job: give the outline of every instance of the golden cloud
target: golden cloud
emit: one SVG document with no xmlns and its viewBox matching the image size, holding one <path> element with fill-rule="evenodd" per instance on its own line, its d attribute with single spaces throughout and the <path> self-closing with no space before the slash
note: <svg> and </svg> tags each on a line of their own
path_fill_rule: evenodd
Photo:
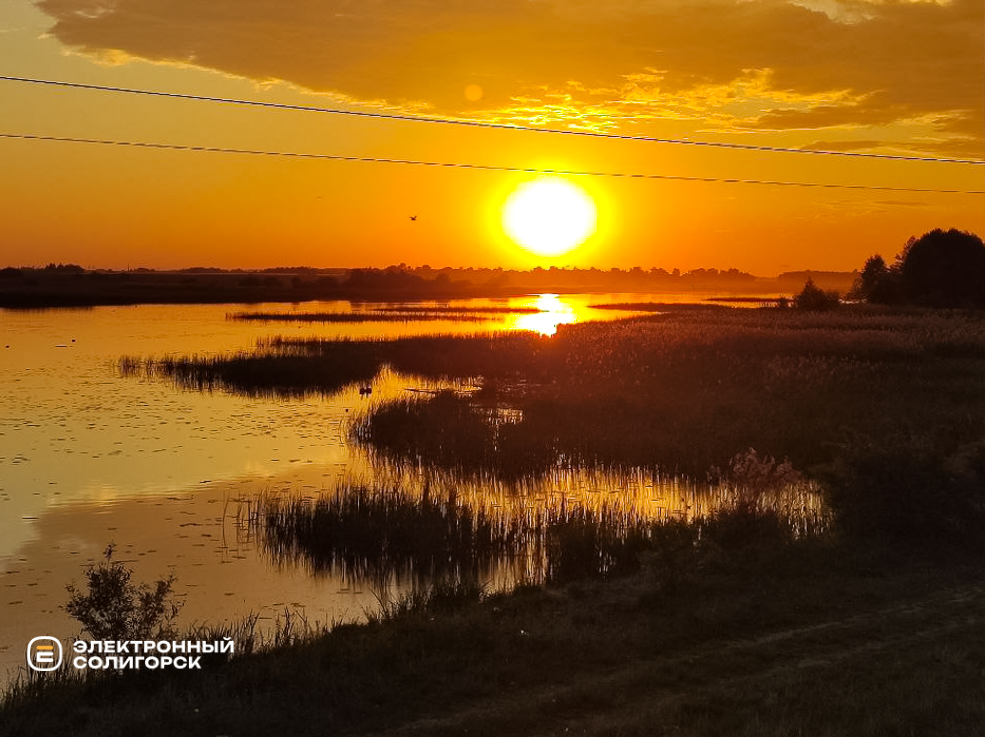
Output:
<svg viewBox="0 0 985 737">
<path fill-rule="evenodd" d="M 605 4 L 579 0 L 277 0 L 42 0 L 37 5 L 55 20 L 51 33 L 67 46 L 95 55 L 125 54 L 154 61 L 188 63 L 257 80 L 283 80 L 315 91 L 336 93 L 355 100 L 384 100 L 393 105 L 425 105 L 436 114 L 502 114 L 509 110 L 552 115 L 576 114 L 590 126 L 632 111 L 647 117 L 691 117 L 749 129 L 785 130 L 887 125 L 897 121 L 930 120 L 943 145 L 981 154 L 985 112 L 985 5 L 979 0 L 932 2 L 831 0 L 795 3 L 773 0 L 614 0 Z"/>
</svg>

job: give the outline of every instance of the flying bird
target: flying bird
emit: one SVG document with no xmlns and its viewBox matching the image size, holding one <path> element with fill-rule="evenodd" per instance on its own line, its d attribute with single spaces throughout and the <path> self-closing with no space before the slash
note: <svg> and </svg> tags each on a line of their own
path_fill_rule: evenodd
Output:
<svg viewBox="0 0 985 737">
<path fill-rule="evenodd" d="M 416 221 L 417 219 L 417 215 L 410 215 L 409 218 L 412 221 Z"/>
</svg>

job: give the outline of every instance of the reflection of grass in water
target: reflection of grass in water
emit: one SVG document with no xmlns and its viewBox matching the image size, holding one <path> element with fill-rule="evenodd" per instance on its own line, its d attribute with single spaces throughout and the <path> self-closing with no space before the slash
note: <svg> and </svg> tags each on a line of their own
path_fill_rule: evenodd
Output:
<svg viewBox="0 0 985 737">
<path fill-rule="evenodd" d="M 476 473 L 454 469 L 439 469 L 423 464 L 413 466 L 399 459 L 391 461 L 377 454 L 370 456 L 375 482 L 419 496 L 426 488 L 432 495 L 453 496 L 459 503 L 492 511 L 555 507 L 583 508 L 614 519 L 617 514 L 623 520 L 644 519 L 654 523 L 673 519 L 689 523 L 712 517 L 720 510 L 742 507 L 777 515 L 788 521 L 791 529 L 798 536 L 814 535 L 827 528 L 829 519 L 819 486 L 796 473 L 789 466 L 749 449 L 735 457 L 722 469 L 713 469 L 714 483 L 693 481 L 684 477 L 662 475 L 649 468 L 571 467 L 552 467 L 543 472 L 512 476 L 491 471 Z"/>
<path fill-rule="evenodd" d="M 278 564 L 295 564 L 317 573 L 329 573 L 355 582 L 369 581 L 385 589 L 390 583 L 419 585 L 437 580 L 476 581 L 510 578 L 523 581 L 561 583 L 582 578 L 609 577 L 637 570 L 643 552 L 655 549 L 663 556 L 678 552 L 683 529 L 688 546 L 697 544 L 702 537 L 735 549 L 758 537 L 774 542 L 821 534 L 826 528 L 825 516 L 785 504 L 781 493 L 783 480 L 778 476 L 756 489 L 746 486 L 723 487 L 717 502 L 699 514 L 676 516 L 617 498 L 590 503 L 564 495 L 534 499 L 513 496 L 502 503 L 486 493 L 460 496 L 450 478 L 441 492 L 434 492 L 429 482 L 417 493 L 399 487 L 373 488 L 345 482 L 333 493 L 314 498 L 261 496 L 249 503 L 248 528 L 268 556 Z"/>
<path fill-rule="evenodd" d="M 494 521 L 481 511 L 476 513 L 449 500 L 436 500 L 427 496 L 413 500 L 396 491 L 349 487 L 314 500 L 293 498 L 261 497 L 254 502 L 249 514 L 250 526 L 259 534 L 264 549 L 277 562 L 299 562 L 316 572 L 332 572 L 350 580 L 429 579 L 452 573 L 483 572 L 494 558 L 508 554 L 517 531 L 512 519 Z"/>
<path fill-rule="evenodd" d="M 584 577 L 610 576 L 636 569 L 637 555 L 652 523 L 644 517 L 605 507 L 592 509 L 563 502 L 553 507 L 476 508 L 458 502 L 454 494 L 438 499 L 425 491 L 420 497 L 389 489 L 372 490 L 357 486 L 343 486 L 334 493 L 313 500 L 264 496 L 253 501 L 248 516 L 250 530 L 256 534 L 263 549 L 275 562 L 299 564 L 317 573 L 331 573 L 353 581 L 422 583 L 450 577 L 461 580 L 488 579 L 499 564 L 519 563 L 522 579 L 558 582 Z"/>
</svg>

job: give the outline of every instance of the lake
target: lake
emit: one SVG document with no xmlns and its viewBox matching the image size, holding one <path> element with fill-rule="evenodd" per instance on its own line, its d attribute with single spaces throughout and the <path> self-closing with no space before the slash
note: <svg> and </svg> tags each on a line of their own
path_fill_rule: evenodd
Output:
<svg viewBox="0 0 985 737">
<path fill-rule="evenodd" d="M 116 545 L 116 558 L 134 567 L 136 580 L 148 582 L 172 573 L 184 605 L 178 625 L 235 620 L 253 612 L 268 623 L 286 609 L 302 611 L 311 623 L 359 619 L 391 593 L 365 581 L 273 557 L 244 523 L 244 506 L 261 494 L 314 496 L 334 490 L 340 481 L 370 485 L 381 480 L 413 489 L 423 482 L 415 470 L 385 468 L 348 439 L 351 419 L 394 396 L 443 388 L 384 370 L 372 382 L 372 395 L 353 386 L 331 396 L 278 399 L 183 390 L 157 377 L 121 375 L 119 357 L 207 356 L 246 350 L 273 336 L 371 338 L 526 329 L 551 335 L 559 323 L 625 317 L 625 311 L 590 309 L 590 304 L 632 301 L 693 301 L 705 295 L 541 295 L 505 300 L 467 300 L 449 304 L 463 307 L 538 308 L 538 313 L 477 313 L 481 320 L 335 323 L 230 321 L 229 312 L 361 312 L 375 307 L 344 302 L 295 305 L 147 305 L 76 310 L 0 311 L 0 381 L 5 389 L 0 399 L 0 677 L 22 667 L 26 642 L 42 634 L 71 640 L 81 629 L 63 610 L 67 583 L 81 584 L 86 564 L 98 560 L 109 542 Z M 551 505 L 562 499 L 621 506 L 655 516 L 682 513 L 700 491 L 676 479 L 655 479 L 643 471 L 604 475 L 576 469 L 510 488 L 475 481 L 461 488 L 460 502 L 493 507 Z M 518 573 L 499 568 L 489 572 L 499 586 Z"/>
</svg>

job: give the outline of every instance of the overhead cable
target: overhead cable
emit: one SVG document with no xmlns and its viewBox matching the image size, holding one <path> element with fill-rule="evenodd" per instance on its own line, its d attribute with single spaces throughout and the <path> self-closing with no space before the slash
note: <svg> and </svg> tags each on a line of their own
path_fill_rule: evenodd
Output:
<svg viewBox="0 0 985 737">
<path fill-rule="evenodd" d="M 11 133 L 0 133 L 0 138 L 55 142 L 61 142 L 174 151 L 231 154 L 334 161 L 394 164 L 430 167 L 562 176 L 584 176 L 736 184 L 752 184 L 777 186 L 926 193 L 957 194 L 985 194 L 985 190 L 971 190 L 901 187 L 872 185 L 711 177 L 604 171 L 571 170 L 479 164 L 462 162 L 448 162 L 391 158 L 232 148 L 118 140 L 112 140 Z"/>
<path fill-rule="evenodd" d="M 8 81 L 77 89 L 150 96 L 284 110 L 327 114 L 396 121 L 458 126 L 593 138 L 760 152 L 842 157 L 912 162 L 924 162 L 971 165 L 985 165 L 985 160 L 869 153 L 732 143 L 720 141 L 699 141 L 687 139 L 662 138 L 650 136 L 609 133 L 588 130 L 545 128 L 525 125 L 455 118 L 432 117 L 374 111 L 363 111 L 233 98 L 220 97 L 52 80 L 0 75 L 0 81 Z"/>
</svg>

